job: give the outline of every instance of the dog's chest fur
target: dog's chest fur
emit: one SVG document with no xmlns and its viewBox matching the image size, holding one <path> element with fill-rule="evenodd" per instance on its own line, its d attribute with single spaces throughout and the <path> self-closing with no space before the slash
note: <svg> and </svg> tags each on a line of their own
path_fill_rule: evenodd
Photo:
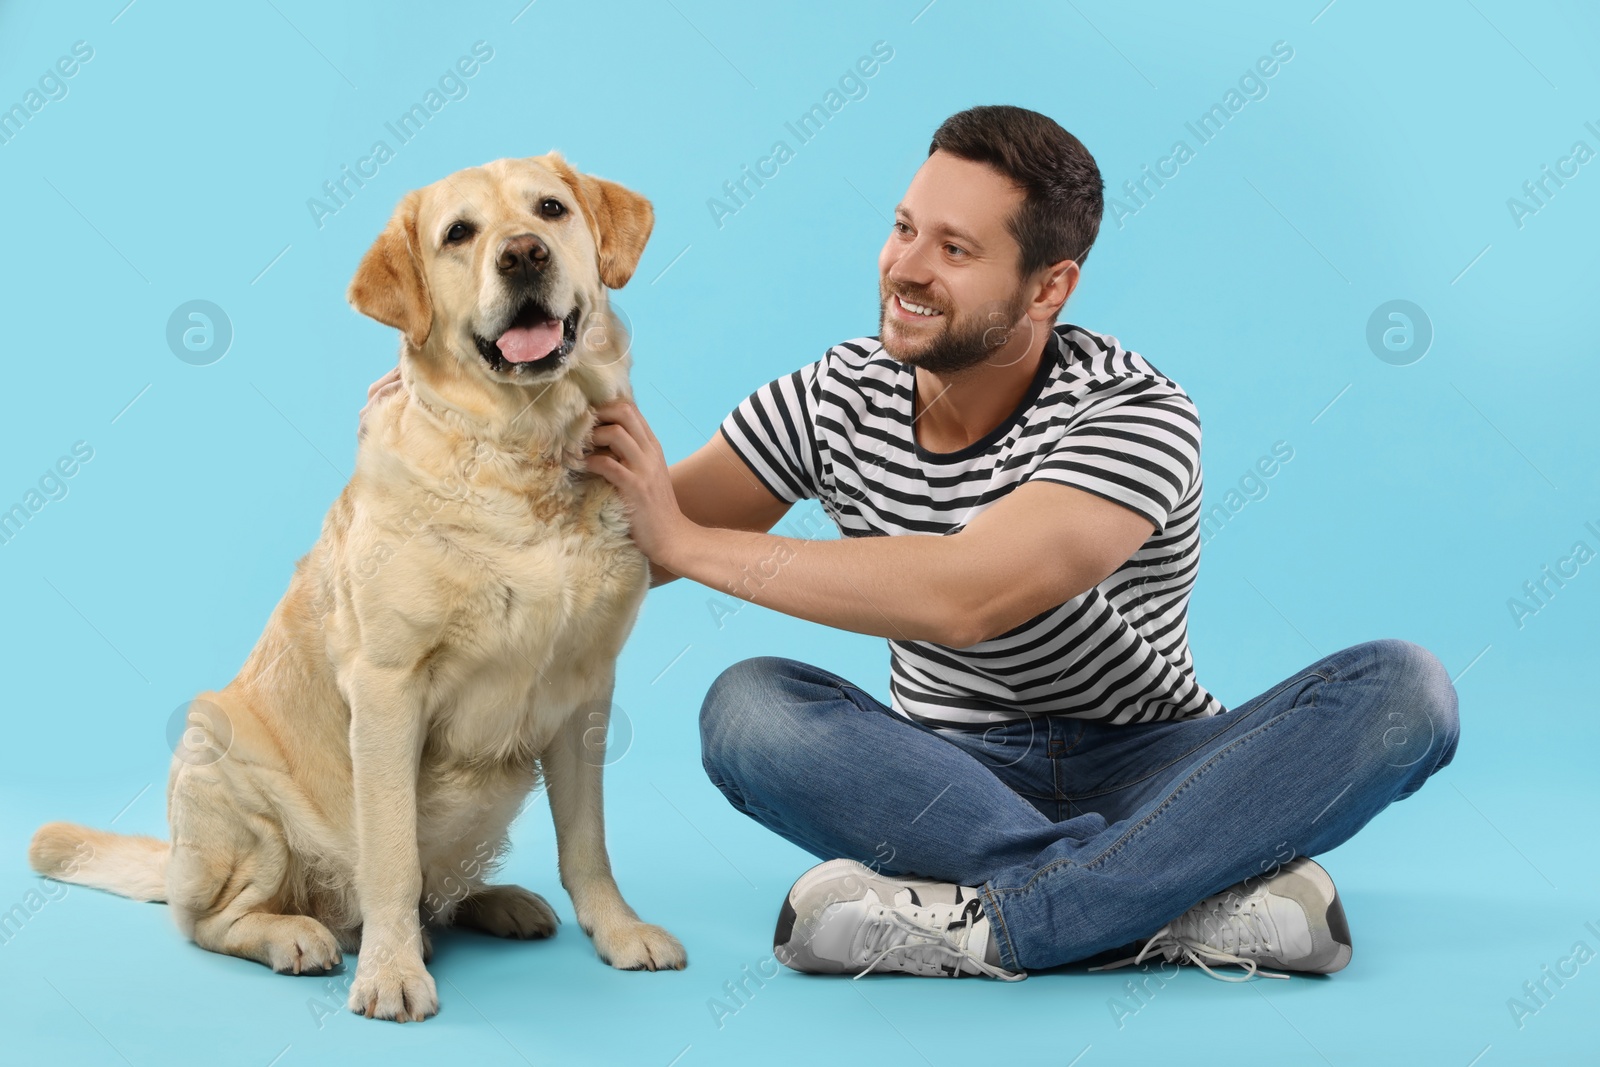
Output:
<svg viewBox="0 0 1600 1067">
<path fill-rule="evenodd" d="M 647 587 L 648 564 L 629 538 L 621 499 L 606 481 L 582 470 L 580 454 L 532 459 L 459 447 L 421 468 L 378 468 L 352 522 L 344 570 L 358 582 L 348 598 L 359 625 L 359 655 L 389 660 L 423 687 L 428 730 L 421 781 L 479 789 L 504 774 L 524 779 L 568 715 L 608 710 L 612 669 Z M 348 553 L 366 552 L 366 566 Z"/>
<path fill-rule="evenodd" d="M 610 673 L 645 591 L 648 570 L 643 557 L 628 538 L 626 520 L 614 489 L 596 476 L 569 474 L 555 485 L 500 501 L 496 511 L 512 516 L 507 526 L 481 522 L 474 528 L 436 526 L 440 577 L 458 592 L 445 639 L 423 664 L 431 689 L 428 711 L 446 761 L 452 756 L 474 762 L 483 757 L 524 765 L 543 750 L 563 718 L 609 696 Z M 520 539 L 512 531 L 522 524 Z"/>
</svg>

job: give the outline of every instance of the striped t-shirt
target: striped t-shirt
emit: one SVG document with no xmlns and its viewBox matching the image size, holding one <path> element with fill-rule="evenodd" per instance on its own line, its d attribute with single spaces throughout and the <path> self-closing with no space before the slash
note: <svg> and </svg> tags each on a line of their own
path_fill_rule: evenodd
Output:
<svg viewBox="0 0 1600 1067">
<path fill-rule="evenodd" d="M 1013 413 L 983 438 L 956 452 L 932 453 L 919 445 L 913 434 L 915 371 L 884 352 L 876 336 L 833 345 L 822 358 L 755 391 L 722 421 L 720 432 L 770 491 L 785 502 L 816 497 L 844 536 L 951 534 L 1013 488 L 1030 479 L 1064 483 L 1124 505 L 1150 520 L 1156 529 L 1137 552 L 1098 586 L 991 639 L 960 649 L 927 641 L 890 639 L 892 710 L 932 726 L 979 727 L 1039 713 L 1126 723 L 1204 717 L 1227 709 L 1196 682 L 1187 638 L 1186 609 L 1200 557 L 1201 431 L 1196 407 L 1180 386 L 1113 337 L 1068 324 L 1057 324 L 1025 396 Z"/>
</svg>

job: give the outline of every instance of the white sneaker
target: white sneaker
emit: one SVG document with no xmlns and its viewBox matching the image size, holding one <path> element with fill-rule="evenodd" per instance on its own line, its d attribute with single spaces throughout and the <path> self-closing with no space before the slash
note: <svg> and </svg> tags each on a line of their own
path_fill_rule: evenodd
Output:
<svg viewBox="0 0 1600 1067">
<path fill-rule="evenodd" d="M 864 973 L 894 971 L 924 976 L 986 975 L 1014 982 L 1027 976 L 1001 967 L 991 940 L 989 922 L 975 888 L 928 880 L 886 877 L 853 860 L 836 859 L 814 866 L 794 883 L 782 907 L 774 936 L 774 957 L 794 970 L 811 973 Z"/>
<path fill-rule="evenodd" d="M 1167 961 L 1197 964 L 1212 977 L 1228 981 L 1245 981 L 1254 975 L 1287 979 L 1289 975 L 1259 970 L 1258 963 L 1288 971 L 1332 973 L 1348 965 L 1352 952 L 1348 925 L 1331 876 L 1309 857 L 1300 857 L 1281 867 L 1270 879 L 1249 879 L 1201 901 L 1153 935 L 1136 956 L 1086 969 L 1105 970 L 1142 962 L 1151 951 L 1159 950 Z M 1207 966 L 1206 959 L 1216 963 L 1238 965 L 1246 971 L 1240 976 L 1220 975 Z"/>
</svg>

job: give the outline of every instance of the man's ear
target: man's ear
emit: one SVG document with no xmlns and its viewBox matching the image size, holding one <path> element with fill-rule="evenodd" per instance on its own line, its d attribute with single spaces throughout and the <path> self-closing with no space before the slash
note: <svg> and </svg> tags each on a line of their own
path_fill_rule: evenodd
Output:
<svg viewBox="0 0 1600 1067">
<path fill-rule="evenodd" d="M 573 187 L 584 202 L 584 213 L 594 233 L 598 251 L 600 279 L 608 288 L 619 289 L 627 284 L 634 272 L 653 228 L 654 215 L 651 203 L 644 197 L 617 183 L 577 172 L 555 151 L 539 159 L 552 167 Z"/>
<path fill-rule="evenodd" d="M 363 257 L 347 292 L 347 300 L 358 311 L 384 324 L 401 330 L 414 348 L 422 348 L 430 334 L 432 315 L 431 299 L 423 272 L 417 235 L 417 210 L 420 199 L 420 191 L 411 191 L 402 199 L 386 227 Z"/>
</svg>

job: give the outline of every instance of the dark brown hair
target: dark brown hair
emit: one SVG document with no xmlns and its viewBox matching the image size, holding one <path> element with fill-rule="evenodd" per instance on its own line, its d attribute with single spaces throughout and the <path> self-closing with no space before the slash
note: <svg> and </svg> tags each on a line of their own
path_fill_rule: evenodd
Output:
<svg viewBox="0 0 1600 1067">
<path fill-rule="evenodd" d="M 1020 247 L 1020 274 L 1024 277 L 1045 266 L 1069 258 L 1082 265 L 1097 235 L 1103 210 L 1103 178 L 1093 157 L 1078 139 L 1046 115 L 1011 105 L 984 105 L 964 110 L 947 118 L 933 135 L 928 155 L 941 150 L 961 158 L 990 165 L 1021 187 L 1026 197 L 1008 221 L 1008 228 Z"/>
</svg>

